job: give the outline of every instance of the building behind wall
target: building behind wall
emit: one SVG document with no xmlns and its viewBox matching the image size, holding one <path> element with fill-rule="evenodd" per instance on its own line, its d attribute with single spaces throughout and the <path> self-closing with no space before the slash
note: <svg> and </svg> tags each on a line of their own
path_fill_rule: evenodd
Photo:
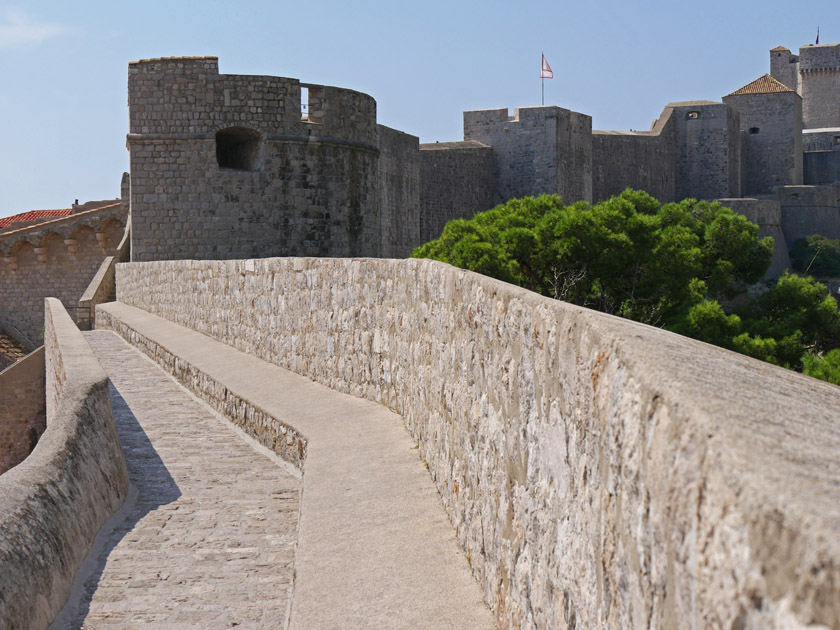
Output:
<svg viewBox="0 0 840 630">
<path fill-rule="evenodd" d="M 602 201 L 628 187 L 646 190 L 663 203 L 689 197 L 704 199 L 745 199 L 736 205 L 744 214 L 756 197 L 755 217 L 776 217 L 761 230 L 778 235 L 783 224 L 790 234 L 808 232 L 812 216 L 821 230 L 840 233 L 840 215 L 832 205 L 833 191 L 785 193 L 786 188 L 814 184 L 824 187 L 840 183 L 840 45 L 804 46 L 797 57 L 781 46 L 770 51 L 771 72 L 717 101 L 670 102 L 648 131 L 593 131 L 591 116 L 554 106 L 492 109 L 463 112 L 464 140 L 420 145 L 418 137 L 377 124 L 375 100 L 354 90 L 306 84 L 291 78 L 219 74 L 216 57 L 155 59 L 133 62 L 129 69 L 132 242 L 133 260 L 283 256 L 405 256 L 416 246 L 439 235 L 448 219 L 466 218 L 516 196 L 559 194 L 566 203 Z M 778 204 L 779 213 L 766 211 L 767 204 Z"/>
</svg>

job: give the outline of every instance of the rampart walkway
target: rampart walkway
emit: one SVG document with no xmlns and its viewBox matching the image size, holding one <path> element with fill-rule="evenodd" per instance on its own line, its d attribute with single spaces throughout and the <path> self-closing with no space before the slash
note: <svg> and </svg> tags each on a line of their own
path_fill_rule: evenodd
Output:
<svg viewBox="0 0 840 630">
<path fill-rule="evenodd" d="M 251 448 L 152 363 L 111 332 L 94 332 L 85 334 L 112 382 L 112 403 L 134 493 L 120 523 L 111 532 L 100 551 L 96 568 L 86 579 L 82 591 L 75 594 L 62 628 L 133 628 L 143 626 L 163 628 L 284 627 L 289 603 L 299 506 L 300 480 Z"/>
<path fill-rule="evenodd" d="M 100 565 L 88 579 L 72 622 L 58 627 L 78 627 L 86 614 L 85 628 L 135 627 L 145 622 L 154 627 L 285 627 L 290 610 L 290 628 L 491 628 L 493 623 L 431 481 L 398 416 L 373 403 L 340 394 L 194 332 L 126 306 L 119 313 L 145 335 L 165 344 L 170 352 L 219 378 L 239 381 L 232 385 L 309 438 L 303 482 L 252 448 L 147 359 L 111 332 L 90 332 L 87 337 L 115 386 L 115 410 L 132 481 L 140 494 L 125 524 L 117 527 L 100 555 Z M 297 521 L 301 484 L 305 489 L 299 528 Z"/>
</svg>

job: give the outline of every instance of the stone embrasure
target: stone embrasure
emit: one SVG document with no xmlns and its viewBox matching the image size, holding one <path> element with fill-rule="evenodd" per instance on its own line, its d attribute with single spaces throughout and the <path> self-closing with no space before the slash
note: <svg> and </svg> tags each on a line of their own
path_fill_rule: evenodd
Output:
<svg viewBox="0 0 840 630">
<path fill-rule="evenodd" d="M 487 600 L 506 627 L 787 628 L 840 626 L 840 428 L 836 411 L 840 393 L 836 387 L 673 334 L 540 297 L 520 289 L 436 262 L 412 260 L 269 259 L 215 262 L 179 261 L 117 266 L 118 299 L 194 329 L 339 390 L 375 400 L 400 412 L 418 442 Z"/>
</svg>

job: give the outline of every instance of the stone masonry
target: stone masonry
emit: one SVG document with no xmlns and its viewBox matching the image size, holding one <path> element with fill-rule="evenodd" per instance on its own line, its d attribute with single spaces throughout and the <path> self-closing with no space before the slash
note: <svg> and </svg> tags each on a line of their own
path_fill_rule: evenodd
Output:
<svg viewBox="0 0 840 630">
<path fill-rule="evenodd" d="M 21 462 L 32 452 L 46 427 L 44 350 L 42 346 L 7 370 L 0 371 L 0 475 Z"/>
<path fill-rule="evenodd" d="M 213 627 L 286 628 L 294 570 L 294 553 L 300 498 L 300 480 L 251 448 L 161 371 L 112 333 L 96 331 L 86 336 L 113 382 L 111 395 L 130 480 L 138 495 L 98 549 L 94 567 L 60 617 L 57 628 L 209 628 Z"/>
<path fill-rule="evenodd" d="M 175 261 L 117 266 L 118 298 L 341 391 L 379 402 L 399 412 L 419 444 L 474 573 L 503 628 L 808 628 L 840 628 L 840 494 L 837 387 L 661 330 L 573 306 L 433 261 L 407 260 L 285 259 L 234 261 Z"/>
<path fill-rule="evenodd" d="M 380 254 L 377 182 L 378 155 L 375 100 L 352 90 L 301 84 L 298 80 L 277 77 L 220 75 L 216 57 L 141 60 L 129 65 L 129 147 L 131 170 L 132 258 L 136 260 L 191 258 L 214 259 L 290 255 L 376 256 Z M 302 115 L 302 93 L 308 92 L 308 114 Z"/>
<path fill-rule="evenodd" d="M 805 47 L 797 58 L 781 47 L 771 50 L 771 72 L 717 101 L 670 102 L 649 131 L 593 131 L 590 116 L 556 106 L 493 109 L 464 112 L 464 141 L 418 145 L 417 137 L 376 124 L 376 105 L 371 97 L 351 90 L 307 84 L 290 78 L 220 74 L 216 57 L 150 59 L 129 64 L 132 260 L 245 258 L 284 255 L 401 257 L 439 234 L 448 219 L 465 218 L 516 196 L 558 194 L 567 202 L 604 200 L 629 186 L 646 190 L 664 203 L 685 198 L 718 199 L 776 195 L 783 187 L 840 182 L 840 157 L 803 143 L 803 134 L 816 125 L 832 125 L 840 90 L 835 67 L 840 46 Z M 782 205 L 782 215 L 797 212 Z"/>
<path fill-rule="evenodd" d="M 8 332 L 18 331 L 20 337 L 19 341 L 32 350 L 42 344 L 42 329 L 44 322 L 44 297 L 57 297 L 75 317 L 79 300 L 104 258 L 115 253 L 124 233 L 128 212 L 128 205 L 118 202 L 32 226 L 0 234 L 0 328 L 10 324 Z"/>
</svg>

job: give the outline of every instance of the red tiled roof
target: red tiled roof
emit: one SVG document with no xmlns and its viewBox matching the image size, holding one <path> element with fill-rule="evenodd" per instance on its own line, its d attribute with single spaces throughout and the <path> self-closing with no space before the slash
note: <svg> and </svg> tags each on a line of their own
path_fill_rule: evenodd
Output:
<svg viewBox="0 0 840 630">
<path fill-rule="evenodd" d="M 776 47 L 771 49 L 770 48 L 770 52 L 790 52 L 790 50 L 783 46 L 780 45 Z"/>
<path fill-rule="evenodd" d="M 735 95 L 756 94 L 781 93 L 794 92 L 785 85 L 768 74 L 766 74 L 754 81 L 733 92 L 729 96 Z"/>
<path fill-rule="evenodd" d="M 4 218 L 0 218 L 0 229 L 8 227 L 14 223 L 34 221 L 38 219 L 64 217 L 72 214 L 72 209 L 58 209 L 56 210 L 38 210 L 30 211 Z"/>
</svg>

